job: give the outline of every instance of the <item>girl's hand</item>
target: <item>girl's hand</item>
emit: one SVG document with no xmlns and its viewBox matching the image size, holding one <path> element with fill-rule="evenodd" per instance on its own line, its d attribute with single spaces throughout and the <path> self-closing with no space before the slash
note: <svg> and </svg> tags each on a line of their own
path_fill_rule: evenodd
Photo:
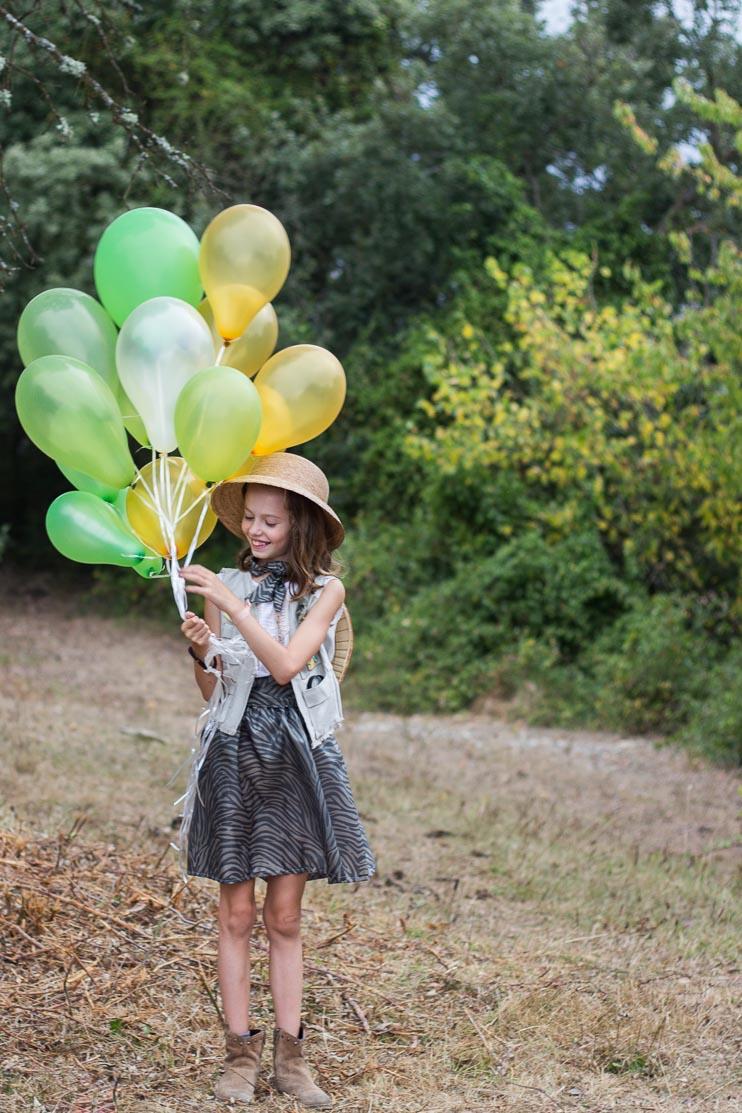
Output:
<svg viewBox="0 0 742 1113">
<path fill-rule="evenodd" d="M 201 657 L 205 656 L 209 645 L 209 641 L 212 631 L 206 622 L 192 612 L 188 611 L 180 628 L 182 633 L 190 642 L 194 649 Z"/>
<path fill-rule="evenodd" d="M 215 573 L 199 565 L 190 565 L 181 569 L 179 574 L 186 582 L 188 591 L 202 596 L 213 603 L 221 611 L 231 617 L 243 608 L 245 604 L 223 583 Z"/>
</svg>

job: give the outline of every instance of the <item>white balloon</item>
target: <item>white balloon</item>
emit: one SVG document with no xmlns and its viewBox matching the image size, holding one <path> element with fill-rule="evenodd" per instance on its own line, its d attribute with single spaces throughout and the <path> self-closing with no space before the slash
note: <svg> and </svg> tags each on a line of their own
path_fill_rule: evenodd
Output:
<svg viewBox="0 0 742 1113">
<path fill-rule="evenodd" d="M 183 387 L 195 373 L 215 363 L 215 345 L 210 329 L 196 309 L 180 299 L 164 296 L 151 299 L 137 306 L 126 319 L 119 334 L 116 347 L 116 363 L 120 381 L 142 419 L 152 446 L 159 452 L 172 452 L 177 446 L 174 419 L 175 404 Z"/>
</svg>

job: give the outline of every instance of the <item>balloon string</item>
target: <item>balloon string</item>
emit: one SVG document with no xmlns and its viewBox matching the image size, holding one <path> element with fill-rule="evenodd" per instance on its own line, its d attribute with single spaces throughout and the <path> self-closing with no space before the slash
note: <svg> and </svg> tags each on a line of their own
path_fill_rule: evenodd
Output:
<svg viewBox="0 0 742 1113">
<path fill-rule="evenodd" d="M 169 551 L 169 557 L 166 557 L 166 565 L 176 606 L 182 619 L 185 615 L 187 601 L 184 585 L 178 574 L 177 553 L 172 526 L 166 515 L 162 497 L 167 495 L 165 488 L 165 475 L 169 475 L 169 468 L 165 472 L 166 460 L 164 455 L 156 459 L 153 451 L 152 472 L 153 500 L 163 538 Z"/>
<path fill-rule="evenodd" d="M 198 542 L 199 535 L 209 506 L 209 501 L 205 499 L 195 532 L 194 533 L 187 553 L 183 565 L 184 567 L 190 564 L 196 546 Z"/>
<path fill-rule="evenodd" d="M 181 469 L 175 487 L 173 496 L 174 504 L 173 519 L 176 524 L 180 519 L 180 515 L 187 488 L 187 481 L 190 474 L 188 468 L 184 465 Z"/>
<path fill-rule="evenodd" d="M 140 471 L 135 482 L 139 482 L 147 497 L 151 509 L 156 513 L 161 533 L 167 549 L 166 566 L 177 608 L 182 618 L 187 607 L 187 597 L 185 585 L 179 575 L 180 567 L 178 559 L 175 532 L 178 523 L 203 502 L 197 526 L 192 538 L 183 566 L 190 564 L 208 509 L 209 489 L 205 489 L 183 510 L 183 505 L 188 489 L 189 470 L 184 463 L 174 484 L 169 467 L 169 456 L 165 453 L 156 456 L 153 449 L 152 457 L 151 488 Z"/>
<path fill-rule="evenodd" d="M 152 510 L 158 513 L 158 508 L 157 499 L 152 487 L 151 489 L 140 470 L 132 486 L 136 484 L 141 484 L 149 500 L 150 506 Z"/>
<path fill-rule="evenodd" d="M 164 488 L 166 504 L 165 509 L 168 522 L 172 521 L 173 513 L 171 480 L 170 471 L 165 453 L 160 456 L 160 468 L 163 488 Z"/>
<path fill-rule="evenodd" d="M 155 497 L 155 506 L 162 535 L 171 561 L 177 558 L 177 548 L 175 542 L 169 495 L 170 495 L 169 472 L 166 456 L 162 455 L 159 461 L 155 461 L 152 474 Z"/>
<path fill-rule="evenodd" d="M 166 454 L 162 454 L 160 458 L 166 496 L 166 524 L 167 528 L 166 539 L 171 560 L 177 564 L 177 546 L 175 536 L 175 524 L 174 497 L 171 474 L 169 466 L 169 460 Z"/>
<path fill-rule="evenodd" d="M 146 494 L 147 498 L 142 500 L 146 505 L 148 502 L 150 508 L 157 516 L 161 532 L 163 536 L 163 540 L 167 542 L 170 531 L 168 527 L 168 523 L 165 517 L 157 474 L 157 467 L 155 466 L 152 472 L 152 487 L 150 487 L 140 470 L 135 480 L 135 484 L 140 484 Z"/>
<path fill-rule="evenodd" d="M 206 489 L 193 500 L 181 513 L 175 521 L 175 525 L 176 525 L 196 508 L 202 500 L 207 499 L 210 493 L 209 489 Z"/>
<path fill-rule="evenodd" d="M 228 340 L 224 340 L 217 356 L 216 362 L 216 366 L 221 365 L 222 360 L 232 342 Z"/>
</svg>

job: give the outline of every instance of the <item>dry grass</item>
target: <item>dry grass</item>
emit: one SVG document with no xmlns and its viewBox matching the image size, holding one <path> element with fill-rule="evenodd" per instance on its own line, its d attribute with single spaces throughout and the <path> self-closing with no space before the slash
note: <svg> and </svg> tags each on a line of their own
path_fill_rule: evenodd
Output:
<svg viewBox="0 0 742 1113">
<path fill-rule="evenodd" d="M 640 740 L 529 730 L 474 716 L 441 719 L 354 715 L 342 739 L 380 868 L 374 883 L 356 887 L 310 884 L 306 903 L 307 993 L 310 1059 L 341 1113 L 483 1113 L 495 1110 L 729 1111 L 736 1108 L 735 1057 L 739 1012 L 735 1005 L 738 923 L 734 889 L 736 778 Z M 4 600 L 0 629 L 5 694 L 0 704 L 3 789 L 0 856 L 3 979 L 0 994 L 3 1053 L 0 1106 L 4 1113 L 171 1113 L 217 1107 L 210 1093 L 221 1053 L 214 961 L 213 884 L 192 881 L 184 887 L 169 845 L 175 788 L 166 783 L 188 751 L 188 734 L 197 705 L 178 638 L 134 619 L 122 622 L 80 615 L 76 599 L 57 600 L 42 582 L 30 593 L 15 582 Z M 263 933 L 255 939 L 256 1021 L 271 1026 Z M 272 1093 L 266 1082 L 258 1093 L 258 1109 L 292 1111 L 292 1102 Z"/>
</svg>

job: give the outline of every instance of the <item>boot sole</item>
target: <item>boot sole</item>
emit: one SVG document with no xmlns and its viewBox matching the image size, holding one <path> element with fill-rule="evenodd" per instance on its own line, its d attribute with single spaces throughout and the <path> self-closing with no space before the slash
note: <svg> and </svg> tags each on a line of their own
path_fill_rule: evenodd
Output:
<svg viewBox="0 0 742 1113">
<path fill-rule="evenodd" d="M 306 1104 L 296 1095 L 284 1090 L 280 1089 L 274 1079 L 270 1079 L 270 1083 L 272 1087 L 276 1092 L 285 1096 L 291 1097 L 305 1108 L 310 1109 L 330 1109 L 334 1104 L 332 1099 L 326 1102 L 311 1104 Z"/>
</svg>

